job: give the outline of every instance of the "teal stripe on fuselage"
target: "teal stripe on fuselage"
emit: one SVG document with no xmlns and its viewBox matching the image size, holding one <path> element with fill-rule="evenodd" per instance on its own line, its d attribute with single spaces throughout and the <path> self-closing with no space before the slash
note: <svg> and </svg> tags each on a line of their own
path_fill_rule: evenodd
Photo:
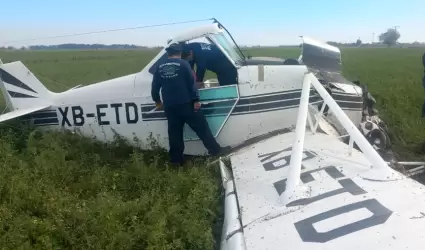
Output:
<svg viewBox="0 0 425 250">
<path fill-rule="evenodd" d="M 216 116 L 212 116 L 206 117 L 206 119 L 209 125 L 209 127 L 211 131 L 214 136 L 218 136 L 218 131 L 219 133 L 220 129 L 225 122 L 227 118 L 227 115 L 218 115 Z M 187 140 L 197 140 L 199 139 L 195 132 L 186 124 L 185 123 L 184 134 L 184 139 Z"/>
<path fill-rule="evenodd" d="M 238 98 L 238 95 L 237 86 L 233 85 L 228 85 L 230 86 L 225 86 L 217 88 L 200 89 L 199 92 L 201 101 L 205 101 L 209 100 L 214 101 L 212 100 L 229 99 Z"/>
<path fill-rule="evenodd" d="M 221 107 L 210 107 L 209 109 L 207 104 L 203 112 L 211 116 L 206 116 L 207 122 L 212 133 L 215 137 L 219 135 L 220 130 L 224 125 L 228 117 L 233 110 L 236 103 L 238 99 L 238 91 L 236 85 L 230 85 L 217 88 L 203 89 L 200 90 L 200 98 L 201 102 L 209 102 L 222 101 L 226 100 L 225 105 Z M 195 132 L 186 124 L 184 128 L 184 140 L 197 140 L 199 139 Z"/>
</svg>

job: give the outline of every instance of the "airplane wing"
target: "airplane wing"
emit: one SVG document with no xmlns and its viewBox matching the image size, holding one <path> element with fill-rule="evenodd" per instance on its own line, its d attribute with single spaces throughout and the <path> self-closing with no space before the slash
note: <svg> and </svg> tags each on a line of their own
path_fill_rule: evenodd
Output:
<svg viewBox="0 0 425 250">
<path fill-rule="evenodd" d="M 19 117 L 29 114 L 51 107 L 51 105 L 38 105 L 38 106 L 27 108 L 21 109 L 17 109 L 7 113 L 0 115 L 0 122 L 2 122 L 13 119 Z"/>
<path fill-rule="evenodd" d="M 374 168 L 360 151 L 353 149 L 350 157 L 348 146 L 335 136 L 319 133 L 306 132 L 305 137 L 301 172 L 297 189 L 292 201 L 283 205 L 281 195 L 285 190 L 290 171 L 289 163 L 295 131 L 276 136 L 234 153 L 230 161 L 233 176 L 223 173 L 224 161 L 221 162 L 222 175 L 227 175 L 223 181 L 226 190 L 225 201 L 225 220 L 223 228 L 222 249 L 286 249 L 313 250 L 318 249 L 334 250 L 383 249 L 387 250 L 398 249 L 422 249 L 425 241 L 425 190 L 424 186 L 392 169 Z"/>
</svg>

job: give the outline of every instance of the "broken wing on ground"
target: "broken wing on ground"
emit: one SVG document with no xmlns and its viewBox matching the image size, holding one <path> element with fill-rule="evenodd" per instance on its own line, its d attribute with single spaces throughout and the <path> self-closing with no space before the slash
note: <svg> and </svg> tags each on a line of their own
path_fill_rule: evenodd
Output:
<svg viewBox="0 0 425 250">
<path fill-rule="evenodd" d="M 297 198 L 286 206 L 279 205 L 280 195 L 285 191 L 293 140 L 295 132 L 280 135 L 239 151 L 231 157 L 231 162 L 241 218 L 243 233 L 247 249 L 304 249 L 313 250 L 318 249 L 337 250 L 380 249 L 384 250 L 413 249 L 423 249 L 425 241 L 425 216 L 425 189 L 423 185 L 391 169 L 377 169 L 372 167 L 363 154 L 353 148 L 352 156 L 348 156 L 348 146 L 337 138 L 325 134 L 308 132 L 305 138 L 303 159 Z"/>
</svg>

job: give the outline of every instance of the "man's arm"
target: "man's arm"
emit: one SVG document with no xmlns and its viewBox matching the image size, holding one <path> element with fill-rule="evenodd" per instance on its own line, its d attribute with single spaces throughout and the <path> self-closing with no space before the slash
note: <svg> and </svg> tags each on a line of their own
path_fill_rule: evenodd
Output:
<svg viewBox="0 0 425 250">
<path fill-rule="evenodd" d="M 152 84 L 151 89 L 151 95 L 154 102 L 158 104 L 159 103 L 161 103 L 160 93 L 161 85 L 158 75 L 158 70 L 159 72 L 158 68 L 153 76 Z"/>
<path fill-rule="evenodd" d="M 191 68 L 192 72 L 192 73 L 194 76 L 195 77 L 195 81 L 197 81 L 197 78 L 196 73 L 194 69 L 195 63 L 194 61 L 189 61 L 191 62 L 188 62 Z"/>
<path fill-rule="evenodd" d="M 186 83 L 193 102 L 199 102 L 200 99 L 199 95 L 199 91 L 197 87 L 196 88 L 196 83 L 195 78 L 189 64 L 185 60 L 181 65 L 181 69 L 185 76 L 185 81 Z"/>
<path fill-rule="evenodd" d="M 194 70 L 195 61 L 194 63 L 194 61 L 190 61 L 189 64 L 192 70 Z"/>
<path fill-rule="evenodd" d="M 196 62 L 197 68 L 196 73 L 197 81 L 202 83 L 205 75 L 206 69 L 206 61 L 205 59 L 201 60 L 203 59 L 200 60 Z"/>
</svg>

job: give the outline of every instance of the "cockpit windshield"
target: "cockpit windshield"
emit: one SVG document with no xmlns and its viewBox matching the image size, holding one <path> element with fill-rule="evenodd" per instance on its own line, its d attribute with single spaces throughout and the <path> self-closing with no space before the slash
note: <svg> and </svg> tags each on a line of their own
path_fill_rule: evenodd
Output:
<svg viewBox="0 0 425 250">
<path fill-rule="evenodd" d="M 228 33 L 223 32 L 221 33 L 209 35 L 216 40 L 219 44 L 228 54 L 236 64 L 241 64 L 244 59 L 244 55 L 240 53 L 240 52 L 237 46 L 227 34 Z"/>
</svg>

